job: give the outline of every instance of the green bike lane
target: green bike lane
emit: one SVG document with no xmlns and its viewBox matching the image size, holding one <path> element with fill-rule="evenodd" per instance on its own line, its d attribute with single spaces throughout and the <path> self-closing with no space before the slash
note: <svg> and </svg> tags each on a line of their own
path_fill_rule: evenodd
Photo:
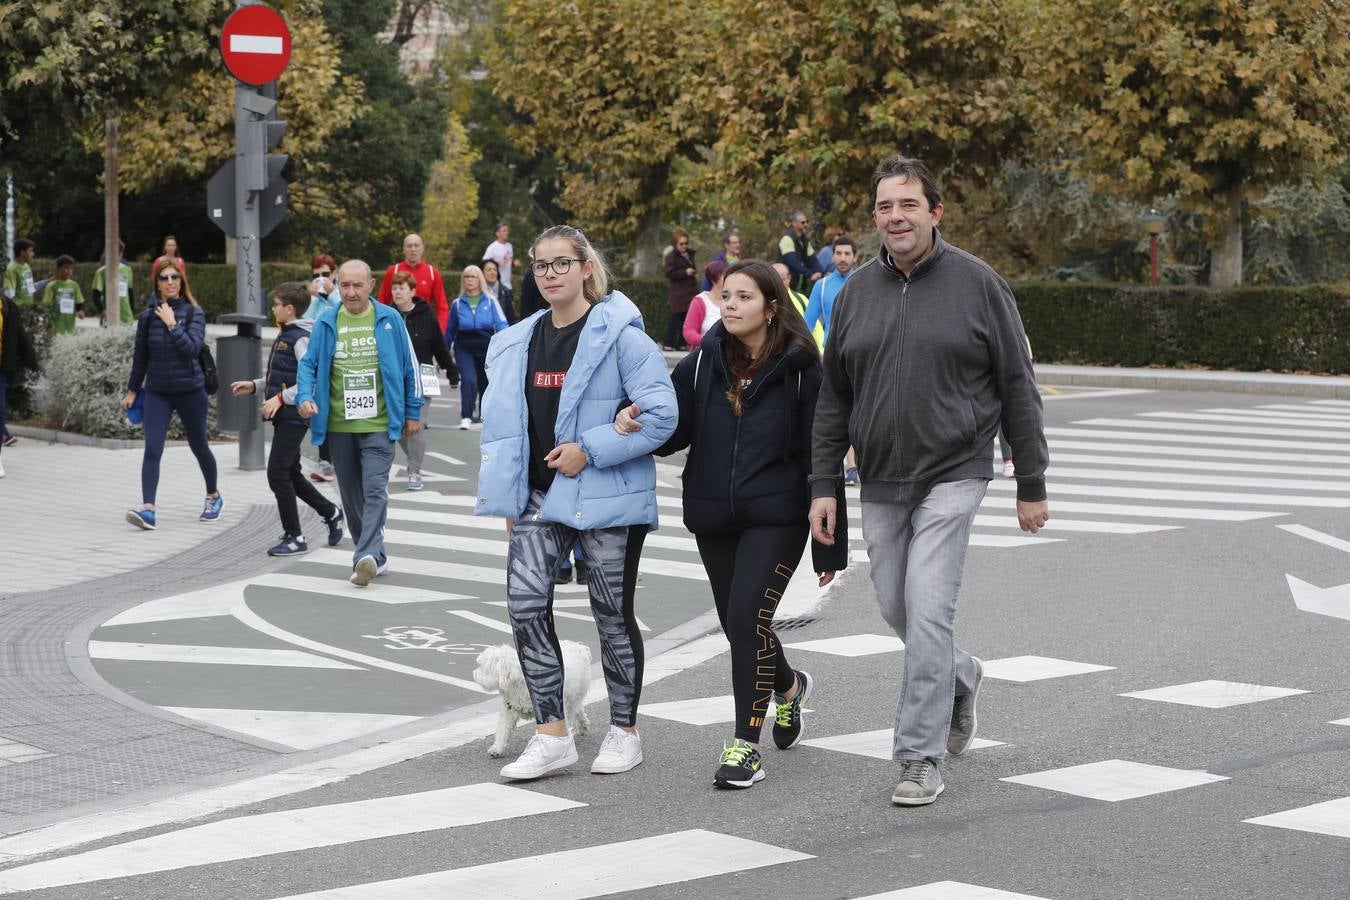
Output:
<svg viewBox="0 0 1350 900">
<path fill-rule="evenodd" d="M 320 748 L 481 702 L 489 696 L 471 679 L 476 657 L 483 648 L 512 641 L 505 605 L 506 533 L 501 519 L 472 516 L 479 432 L 442 427 L 430 431 L 423 492 L 408 492 L 401 454 L 391 476 L 386 543 L 391 569 L 366 589 L 350 585 L 351 537 L 333 549 L 323 545 L 321 524 L 305 509 L 311 552 L 266 572 L 218 585 L 146 600 L 109 618 L 91 633 L 86 652 L 98 679 L 155 712 L 280 752 Z M 635 605 L 644 638 L 651 639 L 688 623 L 711 610 L 711 597 L 693 538 L 680 525 L 678 480 L 664 467 L 660 480 L 661 528 L 647 536 Z M 599 647 L 585 586 L 574 582 L 556 587 L 555 614 L 559 637 L 588 643 L 598 660 Z"/>
</svg>

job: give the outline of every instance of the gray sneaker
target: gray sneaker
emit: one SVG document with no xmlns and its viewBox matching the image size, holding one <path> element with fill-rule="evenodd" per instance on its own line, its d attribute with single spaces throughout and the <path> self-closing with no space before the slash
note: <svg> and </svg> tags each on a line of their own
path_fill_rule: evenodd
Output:
<svg viewBox="0 0 1350 900">
<path fill-rule="evenodd" d="M 959 755 L 966 751 L 975 738 L 977 725 L 976 708 L 978 694 L 983 680 L 983 664 L 978 658 L 972 657 L 976 671 L 974 686 L 970 694 L 955 697 L 954 700 L 947 744 L 947 754 L 954 756 Z"/>
<path fill-rule="evenodd" d="M 945 788 L 938 766 L 930 760 L 902 760 L 901 778 L 893 793 L 892 802 L 897 805 L 906 806 L 919 806 L 933 803 Z"/>
</svg>

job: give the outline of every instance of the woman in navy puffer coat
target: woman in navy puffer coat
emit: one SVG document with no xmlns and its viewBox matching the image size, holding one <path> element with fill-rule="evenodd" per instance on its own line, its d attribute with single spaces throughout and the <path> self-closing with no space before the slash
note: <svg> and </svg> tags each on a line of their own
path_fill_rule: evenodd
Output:
<svg viewBox="0 0 1350 900">
<path fill-rule="evenodd" d="M 206 422 L 209 402 L 200 357 L 205 341 L 206 316 L 191 296 L 182 267 L 172 258 L 157 259 L 152 271 L 152 306 L 140 314 L 134 348 L 133 365 L 123 406 L 130 410 L 141 388 L 145 387 L 143 414 L 145 445 L 142 467 L 143 508 L 128 510 L 126 521 L 147 531 L 157 528 L 155 502 L 162 454 L 171 416 L 176 410 L 205 480 L 207 495 L 200 521 L 216 521 L 224 504 L 217 489 L 217 465 L 208 443 Z"/>
</svg>

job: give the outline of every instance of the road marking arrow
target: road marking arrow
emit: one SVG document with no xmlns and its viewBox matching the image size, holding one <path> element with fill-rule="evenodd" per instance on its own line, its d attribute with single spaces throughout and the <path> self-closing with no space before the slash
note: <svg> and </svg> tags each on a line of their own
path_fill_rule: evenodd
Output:
<svg viewBox="0 0 1350 900">
<path fill-rule="evenodd" d="M 1296 605 L 1299 610 L 1343 619 L 1350 620 L 1350 583 L 1323 589 L 1286 573 L 1287 581 Z"/>
</svg>

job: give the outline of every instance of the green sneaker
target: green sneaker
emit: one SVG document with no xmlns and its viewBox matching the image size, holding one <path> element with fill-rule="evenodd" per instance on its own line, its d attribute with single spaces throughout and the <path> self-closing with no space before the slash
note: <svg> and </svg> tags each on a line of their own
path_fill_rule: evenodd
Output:
<svg viewBox="0 0 1350 900">
<path fill-rule="evenodd" d="M 740 789 L 749 788 L 766 777 L 758 750 L 748 742 L 741 739 L 734 739 L 732 743 L 724 746 L 721 758 L 721 764 L 714 777 L 714 783 L 716 787 L 727 789 Z"/>
<path fill-rule="evenodd" d="M 775 720 L 772 730 L 775 745 L 781 750 L 791 749 L 800 742 L 803 731 L 803 709 L 813 689 L 813 679 L 806 671 L 795 670 L 799 690 L 791 701 L 784 700 L 781 696 L 775 695 L 776 709 Z"/>
</svg>

